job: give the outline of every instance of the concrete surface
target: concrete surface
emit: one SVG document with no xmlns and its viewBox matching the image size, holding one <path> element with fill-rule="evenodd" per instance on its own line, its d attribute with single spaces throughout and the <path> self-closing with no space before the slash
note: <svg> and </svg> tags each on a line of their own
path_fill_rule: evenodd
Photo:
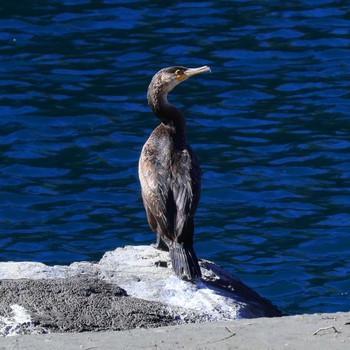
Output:
<svg viewBox="0 0 350 350">
<path fill-rule="evenodd" d="M 215 322 L 164 327 L 153 329 L 136 329 L 128 331 L 112 332 L 94 332 L 34 335 L 24 335 L 4 338 L 0 339 L 0 350 L 74 350 L 78 349 L 85 350 L 151 349 L 172 350 L 176 349 L 197 350 L 211 349 L 216 350 L 234 349 L 245 350 L 252 350 L 256 349 L 263 350 L 297 349 L 304 350 L 345 350 L 350 348 L 350 313 L 305 315 L 276 318 L 262 318 Z"/>
</svg>

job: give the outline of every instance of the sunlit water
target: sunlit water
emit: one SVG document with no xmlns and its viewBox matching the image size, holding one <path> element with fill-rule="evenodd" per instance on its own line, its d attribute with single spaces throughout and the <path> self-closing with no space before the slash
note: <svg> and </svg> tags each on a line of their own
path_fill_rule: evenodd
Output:
<svg viewBox="0 0 350 350">
<path fill-rule="evenodd" d="M 187 114 L 188 138 L 200 161 L 203 172 L 202 196 L 196 218 L 196 248 L 198 255 L 224 266 L 287 313 L 350 311 L 350 291 L 350 114 L 350 19 L 348 2 L 331 0 L 277 1 L 213 1 L 176 3 L 168 1 L 45 1 L 21 2 L 2 1 L 0 5 L 0 92 L 0 260 L 29 260 L 55 264 L 65 264 L 79 260 L 99 260 L 105 251 L 129 244 L 149 244 L 155 239 L 145 220 L 137 174 L 137 162 L 142 145 L 158 122 L 147 107 L 146 90 L 152 75 L 161 68 L 172 65 L 211 66 L 213 73 L 197 76 L 177 87 L 169 98 Z"/>
</svg>

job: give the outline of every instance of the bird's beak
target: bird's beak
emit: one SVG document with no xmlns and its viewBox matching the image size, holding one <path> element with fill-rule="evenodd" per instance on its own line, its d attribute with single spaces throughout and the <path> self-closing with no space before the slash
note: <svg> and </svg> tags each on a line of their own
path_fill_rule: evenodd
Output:
<svg viewBox="0 0 350 350">
<path fill-rule="evenodd" d="M 206 66 L 201 66 L 203 67 L 195 68 L 190 68 L 183 72 L 187 79 L 188 78 L 200 73 L 207 72 L 211 72 L 211 71 L 210 67 Z"/>
<path fill-rule="evenodd" d="M 210 67 L 206 66 L 201 66 L 203 67 L 195 68 L 189 68 L 181 73 L 181 74 L 176 75 L 176 79 L 181 82 L 197 74 L 204 72 L 211 72 Z"/>
</svg>

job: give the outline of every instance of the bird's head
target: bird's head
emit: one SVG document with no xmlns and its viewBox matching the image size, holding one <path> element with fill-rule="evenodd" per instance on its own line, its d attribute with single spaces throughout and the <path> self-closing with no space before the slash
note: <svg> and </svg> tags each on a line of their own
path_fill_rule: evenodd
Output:
<svg viewBox="0 0 350 350">
<path fill-rule="evenodd" d="M 210 67 L 206 66 L 195 68 L 189 68 L 181 66 L 173 66 L 175 67 L 164 68 L 154 75 L 153 79 L 151 84 L 156 86 L 161 87 L 162 92 L 166 94 L 170 92 L 175 86 L 193 76 L 203 72 L 211 72 Z"/>
</svg>

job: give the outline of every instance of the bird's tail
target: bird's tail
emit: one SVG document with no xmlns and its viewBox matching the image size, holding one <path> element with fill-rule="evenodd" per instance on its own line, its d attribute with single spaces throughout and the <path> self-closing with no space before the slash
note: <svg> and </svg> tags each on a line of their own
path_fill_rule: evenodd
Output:
<svg viewBox="0 0 350 350">
<path fill-rule="evenodd" d="M 198 261 L 197 257 L 192 246 L 188 247 L 180 243 L 174 243 L 169 246 L 169 251 L 173 269 L 178 277 L 182 279 L 188 280 L 192 280 L 201 277 L 201 272 Z"/>
</svg>

